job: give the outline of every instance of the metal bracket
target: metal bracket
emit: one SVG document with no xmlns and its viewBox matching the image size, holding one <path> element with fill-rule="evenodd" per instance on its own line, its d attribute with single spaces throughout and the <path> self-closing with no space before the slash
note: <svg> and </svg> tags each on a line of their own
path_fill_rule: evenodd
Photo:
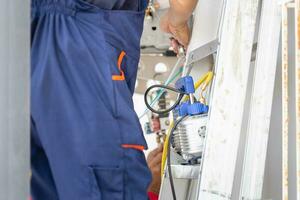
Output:
<svg viewBox="0 0 300 200">
<path fill-rule="evenodd" d="M 198 165 L 178 165 L 172 164 L 171 166 L 172 170 L 172 174 L 173 178 L 178 179 L 197 179 L 199 178 L 200 170 L 200 166 Z M 168 173 L 166 170 L 165 177 L 169 177 Z"/>
<path fill-rule="evenodd" d="M 196 62 L 199 61 L 204 58 L 216 52 L 218 52 L 217 51 L 219 44 L 219 40 L 217 39 L 215 39 L 196 49 L 190 52 L 187 60 L 187 64 L 185 65 L 191 65 Z"/>
</svg>

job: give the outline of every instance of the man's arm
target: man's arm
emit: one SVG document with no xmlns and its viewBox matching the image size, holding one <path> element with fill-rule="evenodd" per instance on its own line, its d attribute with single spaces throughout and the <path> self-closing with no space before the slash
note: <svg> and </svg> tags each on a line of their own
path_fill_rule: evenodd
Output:
<svg viewBox="0 0 300 200">
<path fill-rule="evenodd" d="M 188 20 L 192 14 L 195 7 L 196 7 L 197 3 L 198 0 L 170 0 L 170 7 L 166 14 L 165 14 L 161 20 L 161 26 L 162 30 L 173 35 L 173 36 L 179 43 L 185 47 L 188 45 L 190 37 L 190 31 L 188 25 Z"/>
<path fill-rule="evenodd" d="M 183 24 L 186 23 L 192 14 L 193 11 L 196 6 L 197 2 L 197 0 L 170 0 L 170 8 L 168 12 L 170 23 L 174 26 L 178 26 Z"/>
<path fill-rule="evenodd" d="M 161 181 L 161 165 L 162 157 L 163 145 L 160 145 L 159 147 L 150 152 L 147 159 L 147 163 L 150 170 L 152 174 L 152 181 L 148 189 L 148 192 L 153 193 L 158 195 L 160 191 Z"/>
</svg>

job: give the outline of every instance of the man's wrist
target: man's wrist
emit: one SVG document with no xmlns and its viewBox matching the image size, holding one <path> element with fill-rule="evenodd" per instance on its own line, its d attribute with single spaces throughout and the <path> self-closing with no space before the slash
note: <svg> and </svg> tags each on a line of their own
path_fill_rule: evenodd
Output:
<svg viewBox="0 0 300 200">
<path fill-rule="evenodd" d="M 185 26 L 186 22 L 187 24 L 188 19 L 176 16 L 174 16 L 170 10 L 167 14 L 168 19 L 169 23 L 169 25 L 170 25 L 174 28 L 179 28 Z"/>
</svg>

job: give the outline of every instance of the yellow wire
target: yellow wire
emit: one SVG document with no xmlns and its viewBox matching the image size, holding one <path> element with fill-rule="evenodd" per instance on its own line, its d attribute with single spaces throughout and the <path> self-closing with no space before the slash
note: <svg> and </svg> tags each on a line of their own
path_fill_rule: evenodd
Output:
<svg viewBox="0 0 300 200">
<path fill-rule="evenodd" d="M 173 128 L 174 124 L 173 120 L 170 124 L 169 128 L 167 132 L 166 139 L 164 143 L 162 156 L 161 171 L 161 176 L 163 176 L 166 162 L 167 155 L 167 151 L 169 142 L 171 129 Z"/>
<path fill-rule="evenodd" d="M 205 90 L 208 85 L 211 81 L 213 77 L 213 73 L 214 72 L 210 71 L 208 72 L 201 77 L 194 85 L 196 91 L 204 82 L 204 85 L 202 87 L 202 91 Z M 187 95 L 183 100 L 183 101 L 187 101 L 189 97 Z"/>
<path fill-rule="evenodd" d="M 213 77 L 213 72 L 210 71 L 206 73 L 205 76 L 206 76 L 204 85 L 202 86 L 202 90 L 205 90 L 207 86 L 208 86 L 211 81 Z M 196 85 L 195 88 L 196 90 L 200 85 L 197 87 L 196 88 L 197 85 L 196 84 L 199 82 L 197 81 L 198 82 L 194 85 Z"/>
<path fill-rule="evenodd" d="M 171 129 L 172 129 L 174 125 L 174 121 L 172 120 L 170 123 L 169 129 L 167 130 L 167 134 L 166 139 L 164 143 L 163 150 L 162 158 L 161 169 L 161 176 L 163 177 L 165 167 L 167 156 L 167 152 L 170 136 Z M 210 71 L 203 75 L 194 85 L 196 91 L 203 83 L 203 85 L 201 89 L 203 92 L 211 81 L 213 77 L 213 72 Z M 188 96 L 187 95 L 184 99 L 184 101 L 188 100 Z"/>
</svg>

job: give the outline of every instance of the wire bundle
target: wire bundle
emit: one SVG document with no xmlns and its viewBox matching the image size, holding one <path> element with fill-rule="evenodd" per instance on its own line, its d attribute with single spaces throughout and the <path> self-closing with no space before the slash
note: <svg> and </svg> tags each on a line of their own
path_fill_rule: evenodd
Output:
<svg viewBox="0 0 300 200">
<path fill-rule="evenodd" d="M 167 85 L 163 85 L 157 84 L 159 85 L 154 85 L 148 88 L 145 93 L 144 98 L 145 103 L 148 109 L 155 113 L 159 114 L 163 114 L 171 112 L 171 111 L 179 105 L 182 100 L 187 101 L 189 97 L 189 96 L 183 97 L 186 95 L 175 88 L 171 87 Z M 170 183 L 173 199 L 173 200 L 177 200 L 176 195 L 173 178 L 172 175 L 171 162 L 171 154 L 170 156 L 171 148 L 171 143 L 174 131 L 175 131 L 177 127 L 187 116 L 187 115 L 180 118 L 174 122 L 173 120 L 171 121 L 170 126 L 167 132 L 167 136 L 164 145 L 162 157 L 161 175 L 162 177 L 164 173 L 164 169 L 167 159 L 167 165 Z M 163 111 L 156 110 L 152 107 L 154 103 L 158 100 L 165 90 L 169 90 L 175 92 L 179 94 L 174 104 L 169 108 Z M 203 76 L 194 84 L 195 90 L 196 90 L 202 85 L 201 89 L 200 100 L 201 102 L 204 99 L 203 94 L 213 77 L 213 72 L 209 71 Z M 150 91 L 155 88 L 160 88 L 158 95 L 155 98 L 151 103 L 149 103 L 147 98 Z"/>
</svg>

